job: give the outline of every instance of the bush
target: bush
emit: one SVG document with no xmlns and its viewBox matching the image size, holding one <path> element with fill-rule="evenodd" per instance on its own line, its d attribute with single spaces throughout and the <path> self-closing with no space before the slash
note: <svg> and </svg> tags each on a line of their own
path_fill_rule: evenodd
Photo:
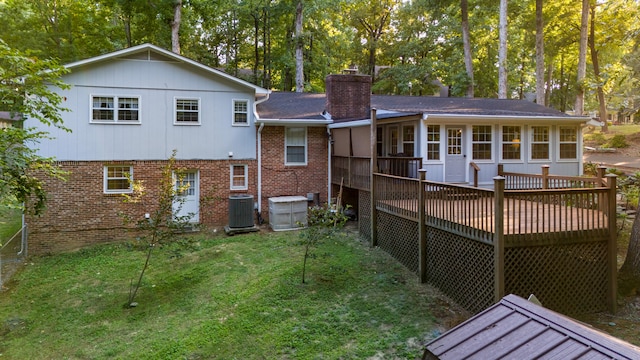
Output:
<svg viewBox="0 0 640 360">
<path fill-rule="evenodd" d="M 629 146 L 624 135 L 617 134 L 619 135 L 615 135 L 609 140 L 608 147 L 615 148 L 625 148 Z"/>
<path fill-rule="evenodd" d="M 607 141 L 603 133 L 597 132 L 598 133 L 594 133 L 585 135 L 584 140 L 586 141 L 595 143 L 598 146 L 602 146 Z"/>
</svg>

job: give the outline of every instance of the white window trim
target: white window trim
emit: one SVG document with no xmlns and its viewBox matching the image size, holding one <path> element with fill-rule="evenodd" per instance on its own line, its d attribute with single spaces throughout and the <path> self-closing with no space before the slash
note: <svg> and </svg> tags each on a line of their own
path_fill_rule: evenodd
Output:
<svg viewBox="0 0 640 360">
<path fill-rule="evenodd" d="M 284 140 L 284 162 L 286 166 L 306 166 L 308 163 L 308 131 L 307 127 L 300 127 L 293 126 L 289 127 L 285 127 Z M 287 162 L 287 149 L 288 145 L 287 140 L 287 128 L 304 128 L 304 147 L 305 157 L 304 162 Z"/>
<path fill-rule="evenodd" d="M 230 167 L 230 190 L 248 190 L 248 165 L 244 164 L 231 164 Z M 242 186 L 234 186 L 234 167 L 238 167 L 240 166 L 244 167 L 244 185 Z"/>
<path fill-rule="evenodd" d="M 522 138 L 524 134 L 522 125 L 510 124 L 500 124 L 499 139 L 499 157 L 501 162 L 510 163 L 524 163 L 523 147 L 523 143 Z M 508 127 L 516 127 L 520 128 L 520 140 L 519 144 L 520 150 L 520 159 L 503 159 L 503 146 L 505 143 L 503 140 L 504 131 L 504 127 Z M 505 142 L 508 144 L 515 144 L 512 142 Z"/>
<path fill-rule="evenodd" d="M 552 157 L 552 147 L 551 143 L 552 135 L 551 130 L 552 132 L 551 126 L 547 125 L 531 125 L 527 128 L 529 133 L 528 136 L 529 141 L 528 148 L 529 152 L 528 157 L 529 162 L 535 163 L 538 162 L 546 163 L 550 161 Z M 533 148 L 534 144 L 544 144 L 546 143 L 548 147 L 548 157 L 545 159 L 533 159 Z M 547 132 L 548 138 L 547 142 L 535 141 L 534 138 L 534 127 L 543 127 L 547 128 Z"/>
<path fill-rule="evenodd" d="M 414 157 L 416 152 L 416 144 L 415 140 L 416 136 L 416 127 L 412 124 L 406 124 L 401 126 L 401 141 L 399 142 L 402 144 L 398 147 L 402 149 L 402 153 L 406 153 L 404 151 L 405 144 L 411 144 L 412 150 L 410 151 L 414 154 L 408 157 Z M 407 128 L 412 128 L 413 130 L 413 140 L 405 140 L 405 129 Z"/>
<path fill-rule="evenodd" d="M 231 111 L 232 115 L 232 126 L 242 127 L 246 127 L 250 126 L 250 104 L 249 100 L 245 99 L 232 99 L 232 107 Z M 235 110 L 235 106 L 236 102 L 246 102 L 247 110 L 246 114 L 247 116 L 247 122 L 245 123 L 236 123 L 235 120 L 236 111 Z"/>
<path fill-rule="evenodd" d="M 103 170 L 103 190 L 104 194 L 118 194 L 133 193 L 132 183 L 134 178 L 133 166 L 129 165 L 116 165 L 112 164 L 110 165 L 104 165 Z M 129 183 L 129 189 L 123 189 L 109 190 L 107 185 L 109 180 L 108 173 L 108 167 L 128 167 L 129 169 L 130 178 L 131 182 Z"/>
<path fill-rule="evenodd" d="M 490 124 L 475 124 L 471 126 L 471 150 L 470 148 L 471 161 L 478 163 L 493 163 L 495 158 L 495 145 L 494 147 L 495 130 L 494 126 Z M 483 141 L 473 141 L 473 126 L 488 126 L 490 130 L 491 139 L 489 142 Z M 473 145 L 477 143 L 478 144 L 485 144 L 490 143 L 490 159 L 475 159 L 473 156 Z"/>
<path fill-rule="evenodd" d="M 443 136 L 444 126 L 440 124 L 426 124 L 425 127 L 425 157 L 423 161 L 426 163 L 432 163 L 430 164 L 439 163 L 443 163 L 443 142 L 442 140 Z M 428 158 L 428 152 L 429 144 L 438 144 L 438 151 L 439 159 L 432 159 Z M 439 140 L 433 141 L 428 140 L 428 134 L 429 136 L 428 130 L 429 126 L 438 126 L 438 132 Z"/>
<path fill-rule="evenodd" d="M 128 95 L 98 94 L 89 94 L 89 123 L 94 124 L 101 124 L 124 125 L 137 125 L 141 124 L 142 114 L 142 100 L 140 95 Z M 114 120 L 94 120 L 93 117 L 93 97 L 108 97 L 113 98 L 114 102 Z M 138 101 L 138 120 L 136 121 L 129 120 L 123 121 L 118 121 L 118 98 L 136 98 Z"/>
<path fill-rule="evenodd" d="M 576 162 L 579 157 L 579 151 L 578 146 L 580 139 L 580 134 L 576 126 L 567 125 L 557 126 L 557 139 L 556 146 L 557 150 L 556 155 L 557 162 Z M 575 144 L 576 150 L 576 158 L 561 158 L 561 144 L 570 144 L 568 143 Z M 574 142 L 561 141 L 561 130 L 564 128 L 569 128 L 573 130 L 576 136 L 576 141 Z"/>
<path fill-rule="evenodd" d="M 201 111 L 201 98 L 197 97 L 187 97 L 175 96 L 173 102 L 174 106 L 173 107 L 173 121 L 174 125 L 185 126 L 196 126 L 201 125 L 202 114 Z M 198 122 L 181 122 L 177 121 L 177 111 L 178 113 L 177 104 L 177 100 L 196 100 L 198 103 Z"/>
</svg>

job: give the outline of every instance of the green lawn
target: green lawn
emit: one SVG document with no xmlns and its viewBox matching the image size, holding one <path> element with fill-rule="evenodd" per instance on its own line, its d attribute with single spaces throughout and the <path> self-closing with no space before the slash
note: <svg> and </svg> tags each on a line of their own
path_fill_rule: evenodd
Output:
<svg viewBox="0 0 640 360">
<path fill-rule="evenodd" d="M 172 245 L 155 251 L 137 299 L 138 307 L 125 309 L 129 284 L 138 274 L 144 260 L 144 252 L 131 244 L 99 246 L 74 253 L 34 258 L 15 276 L 9 290 L 0 293 L 0 358 L 11 359 L 276 359 L 305 359 L 420 358 L 424 343 L 436 336 L 445 324 L 438 324 L 432 313 L 452 311 L 434 289 L 419 283 L 417 278 L 379 249 L 373 249 L 347 233 L 325 241 L 317 250 L 307 269 L 307 284 L 301 284 L 302 247 L 296 231 L 228 236 L 194 237 L 188 245 Z"/>
<path fill-rule="evenodd" d="M 19 231 L 22 226 L 22 219 L 20 210 L 6 207 L 0 205 L 0 245 L 3 244 L 12 237 L 15 233 Z"/>
</svg>

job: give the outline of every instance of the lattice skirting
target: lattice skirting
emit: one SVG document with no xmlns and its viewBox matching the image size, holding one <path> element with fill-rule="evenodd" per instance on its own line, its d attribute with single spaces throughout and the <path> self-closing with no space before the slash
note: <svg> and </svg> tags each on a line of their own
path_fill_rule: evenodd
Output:
<svg viewBox="0 0 640 360">
<path fill-rule="evenodd" d="M 590 313 L 607 310 L 608 279 L 607 266 L 607 242 L 593 242 L 550 247 L 543 247 L 509 248 L 505 249 L 505 293 L 512 293 L 526 298 L 532 293 L 542 302 L 543 306 L 562 313 L 572 315 L 586 313 Z"/>
<path fill-rule="evenodd" d="M 479 312 L 492 305 L 494 301 L 494 278 L 493 247 L 489 245 L 438 229 L 427 227 L 427 277 L 429 282 L 433 284 L 464 308 L 475 313 Z"/>
<path fill-rule="evenodd" d="M 367 191 L 360 190 L 358 197 L 358 222 L 359 232 L 362 239 L 370 242 L 371 238 L 371 198 L 371 193 Z"/>
<path fill-rule="evenodd" d="M 419 252 L 418 227 L 418 223 L 413 221 L 409 220 L 380 211 L 378 211 L 377 223 L 378 225 L 378 243 L 379 247 L 392 256 L 411 271 L 418 273 L 418 256 Z"/>
</svg>

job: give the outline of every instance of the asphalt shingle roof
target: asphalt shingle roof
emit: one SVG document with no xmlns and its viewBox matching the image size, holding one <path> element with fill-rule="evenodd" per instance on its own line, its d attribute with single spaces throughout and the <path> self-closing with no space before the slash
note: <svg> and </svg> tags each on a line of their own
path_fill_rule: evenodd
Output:
<svg viewBox="0 0 640 360">
<path fill-rule="evenodd" d="M 397 112 L 404 115 L 425 113 L 430 114 L 517 116 L 534 117 L 538 116 L 571 117 L 561 112 L 524 100 L 440 97 L 379 95 L 371 95 L 371 107 L 376 109 Z M 325 94 L 311 93 L 279 92 L 272 92 L 269 99 L 256 107 L 261 119 L 323 119 L 321 114 L 325 109 Z"/>
</svg>

